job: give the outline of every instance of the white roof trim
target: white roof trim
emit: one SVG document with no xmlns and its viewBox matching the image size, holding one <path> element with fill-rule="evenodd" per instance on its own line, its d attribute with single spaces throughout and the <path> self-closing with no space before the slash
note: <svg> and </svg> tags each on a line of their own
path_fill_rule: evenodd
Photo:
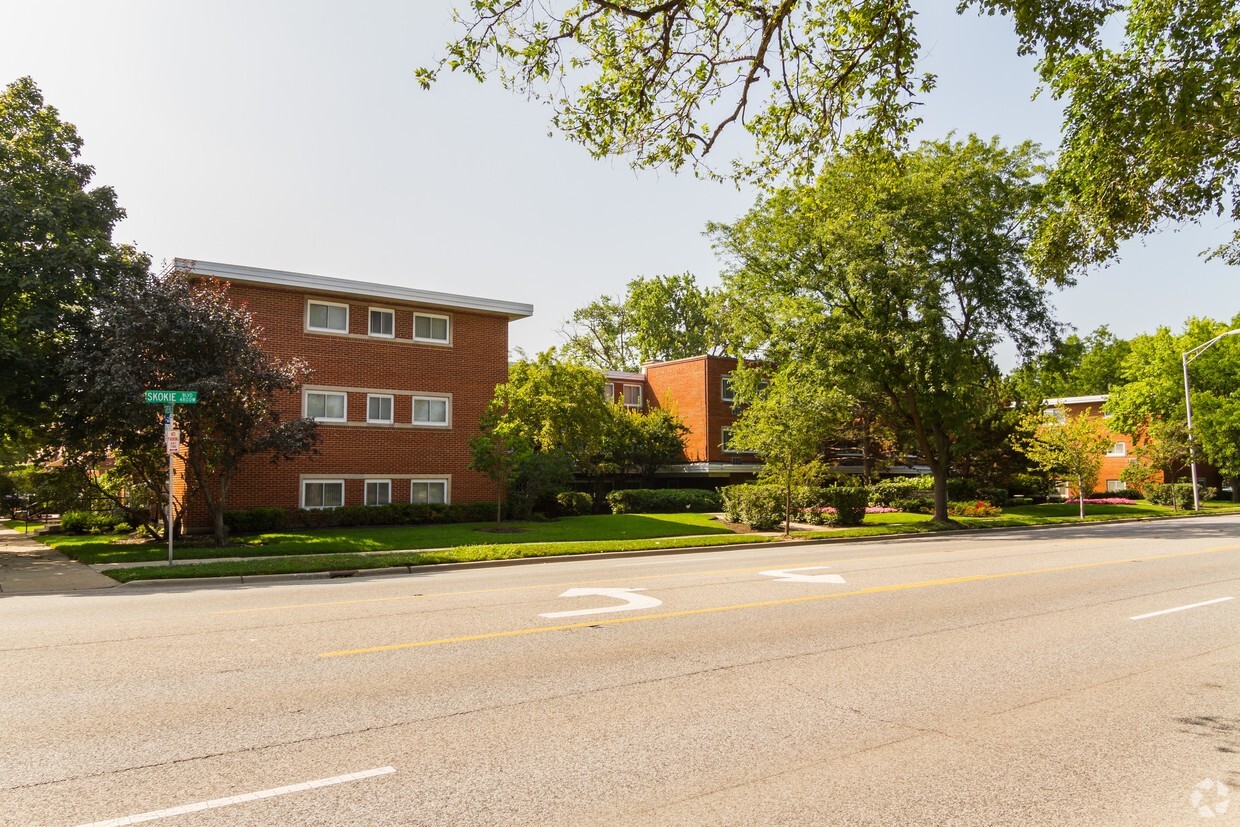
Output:
<svg viewBox="0 0 1240 827">
<path fill-rule="evenodd" d="M 1056 407 L 1065 405 L 1091 403 L 1098 403 L 1105 402 L 1109 396 L 1107 393 L 1101 395 L 1079 396 L 1072 397 L 1052 398 L 1044 399 L 1044 405 L 1050 407 Z"/>
<path fill-rule="evenodd" d="M 646 378 L 644 374 L 640 373 L 635 373 L 620 371 L 604 371 L 603 374 L 606 379 L 611 380 L 616 380 L 636 382 L 644 382 Z"/>
<path fill-rule="evenodd" d="M 501 314 L 512 320 L 533 315 L 532 305 L 527 304 L 344 279 L 190 259 L 176 258 L 163 272 L 175 271 L 232 281 L 291 287 L 317 292 L 336 293 L 369 298 L 381 298 L 424 305 Z"/>
</svg>

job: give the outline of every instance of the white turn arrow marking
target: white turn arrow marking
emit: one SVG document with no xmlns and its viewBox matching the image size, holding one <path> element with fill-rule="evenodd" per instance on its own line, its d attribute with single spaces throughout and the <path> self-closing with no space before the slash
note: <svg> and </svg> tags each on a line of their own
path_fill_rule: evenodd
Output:
<svg viewBox="0 0 1240 827">
<path fill-rule="evenodd" d="M 622 611 L 628 611 L 656 607 L 663 604 L 661 600 L 645 595 L 634 594 L 645 589 L 640 588 L 572 588 L 562 593 L 559 597 L 603 596 L 625 601 L 624 605 L 546 613 L 539 615 L 545 618 L 559 618 Z"/>
<path fill-rule="evenodd" d="M 815 575 L 799 574 L 795 572 L 814 571 L 830 567 L 819 566 L 781 570 L 772 570 L 760 572 L 760 574 L 777 578 L 780 582 L 805 582 L 842 584 L 846 582 L 844 578 L 837 574 L 823 574 Z"/>
</svg>

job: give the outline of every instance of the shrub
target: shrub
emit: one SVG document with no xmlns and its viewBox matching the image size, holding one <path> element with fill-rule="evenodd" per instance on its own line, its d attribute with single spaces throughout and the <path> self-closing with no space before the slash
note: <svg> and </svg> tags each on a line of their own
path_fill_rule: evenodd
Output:
<svg viewBox="0 0 1240 827">
<path fill-rule="evenodd" d="M 125 521 L 114 525 L 113 530 L 117 533 L 127 534 L 134 531 L 134 527 Z"/>
<path fill-rule="evenodd" d="M 283 530 L 288 522 L 286 513 L 283 509 L 275 508 L 255 508 L 246 510 L 224 511 L 224 521 L 231 533 L 258 533 Z"/>
<path fill-rule="evenodd" d="M 1118 498 L 1134 500 L 1143 499 L 1143 495 L 1138 489 L 1132 488 L 1121 488 L 1119 489 L 1097 492 L 1092 496 L 1106 498 Z"/>
<path fill-rule="evenodd" d="M 292 523 L 300 527 L 315 528 L 426 524 L 494 521 L 496 503 L 476 502 L 463 504 L 419 503 L 392 503 L 380 506 L 353 505 L 324 509 L 299 509 Z"/>
<path fill-rule="evenodd" d="M 1009 491 L 1033 498 L 1048 498 L 1055 492 L 1055 482 L 1042 475 L 1034 474 L 1014 474 L 1007 480 Z"/>
<path fill-rule="evenodd" d="M 960 477 L 949 477 L 946 482 L 948 500 L 959 502 L 975 501 L 980 498 L 979 487 L 976 481 Z"/>
<path fill-rule="evenodd" d="M 1001 509 L 986 502 L 978 500 L 965 502 L 953 501 L 948 503 L 948 512 L 951 517 L 992 517 L 1002 515 Z"/>
<path fill-rule="evenodd" d="M 61 533 L 70 534 L 97 534 L 112 533 L 118 530 L 118 526 L 127 525 L 124 517 L 79 510 L 64 512 L 61 516 Z"/>
<path fill-rule="evenodd" d="M 976 491 L 976 498 L 994 506 L 1002 506 L 1007 500 L 1009 496 L 1009 489 L 998 487 L 979 487 Z"/>
<path fill-rule="evenodd" d="M 724 487 L 725 513 L 729 515 L 735 514 L 734 522 L 740 522 L 756 530 L 771 530 L 781 525 L 785 515 L 785 491 L 777 486 L 745 484 Z"/>
<path fill-rule="evenodd" d="M 933 503 L 929 500 L 917 498 L 918 499 L 899 499 L 891 501 L 890 506 L 907 513 L 928 514 L 933 512 Z"/>
<path fill-rule="evenodd" d="M 843 526 L 854 526 L 859 525 L 864 521 L 868 499 L 868 493 L 865 488 L 859 487 L 832 486 L 822 490 L 826 499 L 825 506 L 830 509 L 831 517 L 828 524 Z"/>
<path fill-rule="evenodd" d="M 562 514 L 572 516 L 590 514 L 593 508 L 593 499 L 591 495 L 584 492 L 569 491 L 556 494 L 556 501 Z"/>
<path fill-rule="evenodd" d="M 1011 497 L 1005 502 L 1005 506 L 1009 507 L 1028 506 L 1033 505 L 1033 497 Z"/>
<path fill-rule="evenodd" d="M 723 506 L 719 493 L 701 489 L 621 489 L 610 492 L 606 498 L 609 505 L 614 513 L 664 513 L 687 512 L 709 512 L 722 510 Z"/>
<path fill-rule="evenodd" d="M 869 504 L 876 506 L 891 506 L 896 500 L 911 500 L 918 499 L 920 494 L 932 491 L 933 480 L 929 475 L 925 476 L 885 479 L 870 486 L 869 491 Z"/>
<path fill-rule="evenodd" d="M 1147 485 L 1145 489 L 1145 496 L 1148 501 L 1155 504 L 1183 509 L 1192 507 L 1193 500 L 1191 483 L 1170 483 L 1168 484 L 1155 484 Z M 1214 487 L 1199 486 L 1198 492 L 1200 501 L 1205 501 L 1216 498 L 1219 491 Z"/>
</svg>

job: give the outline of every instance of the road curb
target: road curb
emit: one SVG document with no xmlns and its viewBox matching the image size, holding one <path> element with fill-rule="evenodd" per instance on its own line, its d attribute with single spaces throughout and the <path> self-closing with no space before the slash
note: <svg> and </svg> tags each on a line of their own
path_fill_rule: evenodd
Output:
<svg viewBox="0 0 1240 827">
<path fill-rule="evenodd" d="M 1187 514 L 1045 524 L 1041 525 L 951 529 L 927 532 L 896 533 L 857 537 L 828 537 L 813 539 L 781 541 L 777 538 L 765 543 L 737 543 L 720 545 L 646 549 L 446 563 L 316 572 L 210 577 L 176 578 L 129 581 L 118 586 L 139 588 L 217 585 L 237 585 L 344 579 L 351 580 L 364 578 L 427 573 L 437 571 L 451 571 L 542 564 L 560 561 L 601 560 L 751 549 L 777 549 L 824 545 L 915 541 L 966 535 L 1060 529 L 1066 527 L 1099 526 L 1229 516 L 1236 516 L 1232 514 Z"/>
</svg>

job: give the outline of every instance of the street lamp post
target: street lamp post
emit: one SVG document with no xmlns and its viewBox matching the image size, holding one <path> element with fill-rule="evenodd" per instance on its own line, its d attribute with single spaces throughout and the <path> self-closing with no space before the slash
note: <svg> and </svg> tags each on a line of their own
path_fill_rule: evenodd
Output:
<svg viewBox="0 0 1240 827">
<path fill-rule="evenodd" d="M 1190 389 L 1189 384 L 1188 364 L 1212 346 L 1227 336 L 1240 334 L 1240 329 L 1234 329 L 1225 332 L 1196 347 L 1182 353 L 1182 363 L 1186 405 L 1187 429 L 1190 454 L 1191 477 L 1193 494 L 1194 511 L 1200 511 L 1200 506 L 1198 488 L 1198 476 L 1194 445 Z"/>
</svg>

